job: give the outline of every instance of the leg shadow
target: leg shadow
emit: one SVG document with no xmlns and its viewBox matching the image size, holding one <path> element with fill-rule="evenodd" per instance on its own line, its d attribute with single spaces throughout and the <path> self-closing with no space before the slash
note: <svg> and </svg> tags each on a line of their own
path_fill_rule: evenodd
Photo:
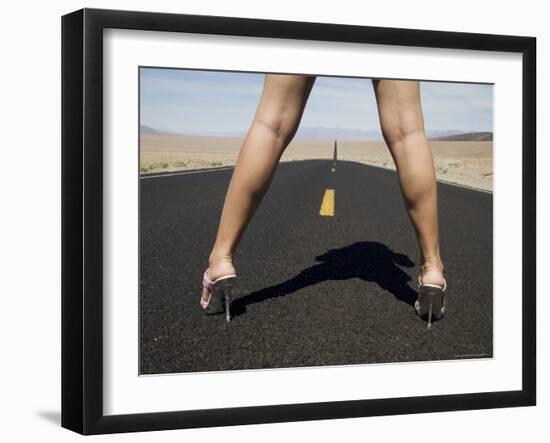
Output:
<svg viewBox="0 0 550 443">
<path fill-rule="evenodd" d="M 315 258 L 319 263 L 303 270 L 294 277 L 284 282 L 260 290 L 234 300 L 231 310 L 235 317 L 246 312 L 246 307 L 270 299 L 289 295 L 306 287 L 330 280 L 344 280 L 357 278 L 378 284 L 381 288 L 390 293 L 398 300 L 413 306 L 418 294 L 408 286 L 411 277 L 398 266 L 413 267 L 415 263 L 407 256 L 393 251 L 384 244 L 377 242 L 361 241 L 339 249 L 333 249 Z"/>
</svg>

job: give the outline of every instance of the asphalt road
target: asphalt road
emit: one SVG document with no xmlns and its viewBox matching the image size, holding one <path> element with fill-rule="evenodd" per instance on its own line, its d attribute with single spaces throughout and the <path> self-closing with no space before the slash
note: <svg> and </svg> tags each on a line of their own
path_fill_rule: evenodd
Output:
<svg viewBox="0 0 550 443">
<path fill-rule="evenodd" d="M 438 183 L 441 248 L 448 284 L 448 309 L 446 317 L 427 330 L 425 322 L 415 315 L 413 305 L 417 295 L 415 281 L 419 268 L 416 240 L 402 200 L 397 176 L 394 172 L 353 162 L 338 161 L 333 172 L 331 159 L 280 163 L 271 187 L 244 236 L 235 259 L 238 274 L 232 322 L 227 324 L 223 315 L 205 316 L 199 305 L 202 277 L 216 231 L 232 169 L 142 178 L 140 184 L 140 371 L 144 374 L 257 368 L 272 368 L 492 357 L 492 332 L 492 194 Z M 334 216 L 320 216 L 320 208 L 325 189 L 335 189 Z"/>
</svg>

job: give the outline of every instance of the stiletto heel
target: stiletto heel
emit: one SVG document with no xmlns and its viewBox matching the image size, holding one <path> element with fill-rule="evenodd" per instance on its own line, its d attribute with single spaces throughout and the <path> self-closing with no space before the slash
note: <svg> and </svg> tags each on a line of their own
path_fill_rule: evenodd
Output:
<svg viewBox="0 0 550 443">
<path fill-rule="evenodd" d="M 229 322 L 231 321 L 230 307 L 231 305 L 231 290 L 230 288 L 225 292 L 224 293 L 225 305 L 226 321 Z"/>
<path fill-rule="evenodd" d="M 434 320 L 439 320 L 444 317 L 446 306 L 446 295 L 445 293 L 447 285 L 445 279 L 443 279 L 443 286 L 432 284 L 423 284 L 419 275 L 417 283 L 419 288 L 419 295 L 415 303 L 415 311 L 421 318 L 427 321 L 427 328 L 431 328 Z"/>
<path fill-rule="evenodd" d="M 214 281 L 210 281 L 207 276 L 208 268 L 203 275 L 203 287 L 208 290 L 209 294 L 208 298 L 206 301 L 201 297 L 200 303 L 203 310 L 208 315 L 225 313 L 228 323 L 231 319 L 230 310 L 232 289 L 237 276 L 235 273 L 220 277 Z"/>
<path fill-rule="evenodd" d="M 214 290 L 219 290 L 224 303 L 226 317 L 226 321 L 229 322 L 231 321 L 231 315 L 230 313 L 232 290 L 234 283 L 235 278 L 231 276 L 226 276 L 216 280 L 216 284 L 217 288 Z"/>
</svg>

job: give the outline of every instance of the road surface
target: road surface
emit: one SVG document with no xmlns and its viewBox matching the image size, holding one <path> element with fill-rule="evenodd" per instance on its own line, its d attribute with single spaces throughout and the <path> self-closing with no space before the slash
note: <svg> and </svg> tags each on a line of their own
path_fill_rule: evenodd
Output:
<svg viewBox="0 0 550 443">
<path fill-rule="evenodd" d="M 358 163 L 330 159 L 281 163 L 265 198 L 245 234 L 235 258 L 238 274 L 232 322 L 227 324 L 223 316 L 205 316 L 199 305 L 202 277 L 214 238 L 232 168 L 140 178 L 140 372 L 144 374 L 258 368 L 272 368 L 492 357 L 492 194 L 438 183 L 441 248 L 448 285 L 448 314 L 429 330 L 413 310 L 419 259 L 414 231 L 406 213 L 395 172 Z M 326 190 L 332 190 L 332 215 L 326 199 Z M 329 213 L 321 216 L 323 204 Z"/>
</svg>

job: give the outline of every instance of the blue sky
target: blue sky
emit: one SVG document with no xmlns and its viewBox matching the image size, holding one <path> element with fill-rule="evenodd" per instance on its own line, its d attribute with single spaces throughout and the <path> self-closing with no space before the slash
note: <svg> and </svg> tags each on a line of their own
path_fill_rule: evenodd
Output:
<svg viewBox="0 0 550 443">
<path fill-rule="evenodd" d="M 157 130 L 185 134 L 243 132 L 247 130 L 255 112 L 262 89 L 264 74 L 258 74 L 150 68 L 141 68 L 140 88 L 141 123 Z M 379 130 L 379 125 L 374 94 L 371 82 L 365 79 L 334 77 L 318 77 L 312 91 L 300 126 L 355 129 L 368 131 Z M 421 82 L 421 95 L 426 128 L 429 131 L 451 130 L 470 131 L 493 131 L 493 85 L 432 82 Z"/>
</svg>

